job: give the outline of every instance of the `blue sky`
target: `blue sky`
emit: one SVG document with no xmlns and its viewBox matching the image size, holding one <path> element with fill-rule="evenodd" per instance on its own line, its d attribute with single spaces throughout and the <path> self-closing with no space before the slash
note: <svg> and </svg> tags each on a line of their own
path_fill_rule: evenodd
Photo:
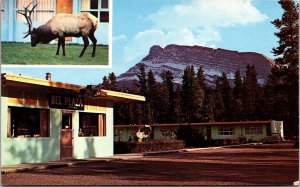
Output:
<svg viewBox="0 0 300 187">
<path fill-rule="evenodd" d="M 53 80 L 82 85 L 102 83 L 102 77 L 113 71 L 117 76 L 126 71 L 137 63 L 148 54 L 149 48 L 153 45 L 159 45 L 163 47 L 169 44 L 190 45 L 199 45 L 216 48 L 222 48 L 230 50 L 235 50 L 243 52 L 256 52 L 261 53 L 269 57 L 274 58 L 271 52 L 272 47 L 276 47 L 278 38 L 273 33 L 277 31 L 270 22 L 277 18 L 281 18 L 283 11 L 276 0 L 113 0 L 113 10 L 112 25 L 113 29 L 112 38 L 112 68 L 89 68 L 85 67 L 75 68 L 55 67 L 57 68 L 43 67 L 30 67 L 24 68 L 24 66 L 15 68 L 9 67 L 2 68 L 2 72 L 7 72 L 40 78 L 44 78 L 46 72 L 51 72 Z"/>
</svg>

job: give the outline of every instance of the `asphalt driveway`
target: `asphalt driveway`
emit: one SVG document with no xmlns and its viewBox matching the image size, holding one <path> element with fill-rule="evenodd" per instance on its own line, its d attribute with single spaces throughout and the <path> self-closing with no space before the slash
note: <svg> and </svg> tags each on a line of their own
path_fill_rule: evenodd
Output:
<svg viewBox="0 0 300 187">
<path fill-rule="evenodd" d="M 299 173 L 299 164 L 298 149 L 294 149 L 292 143 L 282 143 L 284 144 L 262 145 L 257 145 L 226 148 L 194 150 L 185 152 L 150 155 L 142 158 L 138 158 L 127 160 L 118 160 L 102 161 L 67 167 L 33 171 L 27 171 L 15 173 L 9 173 L 2 175 L 2 185 L 215 185 L 273 185 L 292 185 L 294 181 L 298 181 Z"/>
</svg>

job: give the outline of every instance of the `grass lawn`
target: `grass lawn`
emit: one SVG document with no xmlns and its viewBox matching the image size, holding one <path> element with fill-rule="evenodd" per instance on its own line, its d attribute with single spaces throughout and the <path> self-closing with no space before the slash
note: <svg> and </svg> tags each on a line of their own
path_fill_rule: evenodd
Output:
<svg viewBox="0 0 300 187">
<path fill-rule="evenodd" d="M 62 46 L 60 49 L 60 55 L 56 55 L 57 45 L 45 44 L 39 44 L 35 47 L 31 47 L 30 43 L 7 43 L 3 42 L 5 43 L 1 43 L 1 51 L 2 55 L 1 59 L 3 64 L 22 65 L 108 65 L 108 46 L 97 46 L 95 58 L 91 56 L 92 52 L 92 45 L 89 46 L 86 51 L 82 58 L 78 58 L 83 48 L 83 45 L 65 45 L 66 56 L 62 56 Z"/>
</svg>

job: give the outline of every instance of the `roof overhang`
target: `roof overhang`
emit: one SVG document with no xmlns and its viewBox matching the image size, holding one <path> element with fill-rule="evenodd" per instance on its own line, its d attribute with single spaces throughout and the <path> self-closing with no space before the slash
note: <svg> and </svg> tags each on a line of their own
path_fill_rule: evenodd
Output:
<svg viewBox="0 0 300 187">
<path fill-rule="evenodd" d="M 86 89 L 86 86 L 77 85 L 49 80 L 42 79 L 30 77 L 28 76 L 17 75 L 4 73 L 5 74 L 1 74 L 1 85 L 2 87 L 11 86 L 18 86 L 23 85 L 25 90 L 27 86 L 27 88 L 30 89 L 34 89 L 34 87 L 45 87 L 59 89 L 67 90 L 79 93 L 82 91 L 80 90 Z M 136 102 L 145 101 L 145 97 L 143 96 L 132 94 L 114 91 L 102 89 L 101 90 L 102 95 L 92 98 L 96 99 L 109 100 L 115 102 Z"/>
</svg>

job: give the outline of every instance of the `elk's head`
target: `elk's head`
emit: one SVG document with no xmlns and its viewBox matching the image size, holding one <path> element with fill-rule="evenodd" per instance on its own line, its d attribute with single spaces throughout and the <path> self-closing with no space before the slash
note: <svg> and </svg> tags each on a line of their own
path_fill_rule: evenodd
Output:
<svg viewBox="0 0 300 187">
<path fill-rule="evenodd" d="M 25 18 L 27 22 L 26 25 L 28 25 L 28 31 L 23 34 L 27 34 L 22 38 L 25 38 L 30 35 L 31 37 L 31 46 L 33 46 L 33 47 L 37 45 L 38 41 L 36 31 L 35 33 L 35 28 L 32 29 L 32 24 L 31 15 L 35 8 L 36 8 L 37 4 L 33 6 L 31 10 L 29 10 L 29 6 L 34 2 L 32 2 L 26 7 L 24 7 L 24 12 L 20 11 L 18 11 L 18 13 L 23 15 Z"/>
</svg>

